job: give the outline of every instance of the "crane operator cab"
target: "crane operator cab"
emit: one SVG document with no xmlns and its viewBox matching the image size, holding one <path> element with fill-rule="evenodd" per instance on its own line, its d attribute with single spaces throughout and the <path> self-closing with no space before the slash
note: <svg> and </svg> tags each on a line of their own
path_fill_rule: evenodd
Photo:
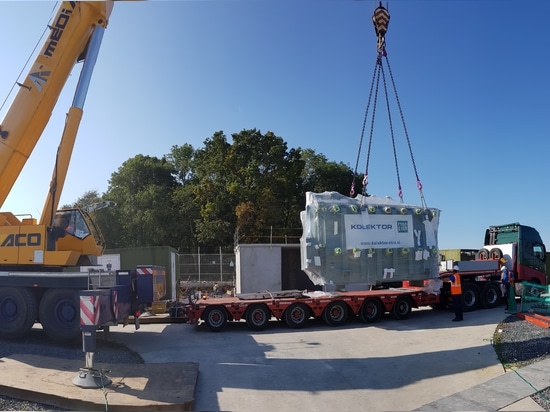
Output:
<svg viewBox="0 0 550 412">
<path fill-rule="evenodd" d="M 103 235 L 85 210 L 78 208 L 71 208 L 57 211 L 50 226 L 38 224 L 34 218 L 25 218 L 21 219 L 9 212 L 0 212 L 0 270 L 25 270 L 32 271 L 48 269 L 57 270 L 64 267 L 75 266 L 86 266 L 94 264 L 95 257 L 102 255 L 105 245 Z"/>
<path fill-rule="evenodd" d="M 90 256 L 98 256 L 102 254 L 104 250 L 105 244 L 103 237 L 99 229 L 86 212 L 79 208 L 67 209 L 57 211 L 54 217 L 53 223 L 48 232 L 48 250 L 60 252 L 78 251 L 81 255 L 75 265 L 79 266 L 92 264 Z"/>
</svg>

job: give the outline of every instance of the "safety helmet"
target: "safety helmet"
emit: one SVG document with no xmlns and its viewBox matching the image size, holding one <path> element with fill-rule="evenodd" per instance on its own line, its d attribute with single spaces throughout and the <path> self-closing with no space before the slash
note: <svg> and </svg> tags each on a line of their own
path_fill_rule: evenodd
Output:
<svg viewBox="0 0 550 412">
<path fill-rule="evenodd" d="M 454 265 L 453 269 L 454 271 L 458 271 L 459 270 L 459 266 L 458 265 Z"/>
</svg>

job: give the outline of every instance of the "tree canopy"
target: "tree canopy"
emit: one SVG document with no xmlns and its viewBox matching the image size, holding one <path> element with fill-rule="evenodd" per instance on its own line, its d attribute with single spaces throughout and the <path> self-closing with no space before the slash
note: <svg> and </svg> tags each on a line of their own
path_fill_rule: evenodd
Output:
<svg viewBox="0 0 550 412">
<path fill-rule="evenodd" d="M 115 201 L 116 207 L 103 209 L 93 213 L 96 222 L 104 234 L 108 248 L 147 246 L 169 246 L 182 250 L 194 250 L 198 247 L 211 248 L 223 247 L 232 250 L 235 242 L 246 243 L 266 242 L 268 234 L 276 227 L 279 235 L 296 235 L 301 227 L 300 211 L 304 209 L 306 192 L 336 191 L 349 196 L 351 182 L 359 177 L 345 164 L 328 161 L 326 157 L 311 149 L 289 148 L 285 140 L 272 132 L 262 133 L 256 128 L 232 134 L 230 143 L 223 131 L 218 131 L 204 141 L 204 148 L 193 148 L 190 144 L 173 145 L 169 153 L 160 158 L 140 154 L 126 161 L 111 175 L 107 191 L 101 195 L 94 191 L 87 192 L 75 202 L 83 206 L 103 200 Z"/>
</svg>

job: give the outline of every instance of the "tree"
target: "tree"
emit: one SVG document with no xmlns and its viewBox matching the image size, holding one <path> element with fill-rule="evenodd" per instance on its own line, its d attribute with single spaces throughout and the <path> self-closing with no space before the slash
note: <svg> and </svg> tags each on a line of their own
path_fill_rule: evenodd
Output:
<svg viewBox="0 0 550 412">
<path fill-rule="evenodd" d="M 173 165 L 178 183 L 183 184 L 195 181 L 195 173 L 193 163 L 194 162 L 195 150 L 191 144 L 185 144 L 181 146 L 173 145 L 170 153 L 166 157 L 167 161 Z"/>
<path fill-rule="evenodd" d="M 212 137 L 205 140 L 203 149 L 195 151 L 194 168 L 198 184 L 194 187 L 193 194 L 199 210 L 199 218 L 195 220 L 197 241 L 202 245 L 212 247 L 232 243 L 233 229 L 235 225 L 235 215 L 234 211 L 235 201 L 228 190 L 230 178 L 230 166 L 227 160 L 230 145 L 222 131 L 217 131 Z"/>
<path fill-rule="evenodd" d="M 83 207 L 102 201 L 102 199 L 97 190 L 90 190 L 86 192 L 73 203 L 71 204 L 66 204 L 61 207 L 62 209 L 73 208 L 77 206 Z"/>
<path fill-rule="evenodd" d="M 344 163 L 329 162 L 325 156 L 311 149 L 289 148 L 282 138 L 269 131 L 264 134 L 256 129 L 243 130 L 231 135 L 232 143 L 228 142 L 225 134 L 220 130 L 205 140 L 203 149 L 194 149 L 190 144 L 172 145 L 170 153 L 161 158 L 139 155 L 126 161 L 111 177 L 108 190 L 101 198 L 96 191 L 87 192 L 77 203 L 84 205 L 103 200 L 115 201 L 118 206 L 97 212 L 96 220 L 104 234 L 108 248 L 142 246 L 170 246 L 183 250 L 194 250 L 198 247 L 206 248 L 232 247 L 234 242 L 252 242 L 265 241 L 272 228 L 275 235 L 296 237 L 301 227 L 300 212 L 305 209 L 305 192 L 335 191 L 349 196 L 354 174 Z M 362 190 L 361 181 L 355 176 L 357 194 Z"/>
<path fill-rule="evenodd" d="M 264 134 L 255 129 L 242 131 L 238 134 L 233 134 L 233 144 L 230 150 L 228 159 L 233 170 L 234 179 L 229 189 L 237 200 L 235 208 L 237 219 L 236 223 L 240 236 L 257 237 L 264 235 L 271 226 L 280 229 L 296 228 L 300 225 L 299 212 L 301 203 L 299 199 L 302 193 L 300 178 L 301 172 L 304 165 L 299 152 L 293 149 L 289 151 L 285 141 L 271 132 Z"/>
<path fill-rule="evenodd" d="M 159 159 L 155 157 L 139 155 L 126 161 L 111 177 L 105 197 L 116 202 L 117 206 L 114 210 L 114 214 L 119 223 L 117 229 L 119 233 L 113 233 L 113 238 L 117 239 L 115 247 L 158 246 L 172 246 L 177 245 L 177 234 L 169 228 L 174 224 L 174 217 L 173 192 L 177 186 L 174 167 L 165 158 Z"/>
<path fill-rule="evenodd" d="M 303 149 L 302 154 L 305 164 L 303 171 L 303 184 L 305 191 L 309 191 L 319 193 L 326 191 L 336 191 L 346 196 L 350 196 L 350 190 L 353 181 L 355 181 L 355 194 L 361 193 L 362 187 L 362 182 L 347 165 L 341 162 L 332 162 L 327 160 L 326 156 L 317 153 L 311 149 Z"/>
<path fill-rule="evenodd" d="M 166 156 L 168 161 L 172 163 L 178 185 L 175 188 L 172 194 L 172 199 L 175 212 L 173 229 L 178 235 L 178 247 L 184 250 L 195 250 L 199 245 L 196 236 L 196 228 L 195 223 L 200 217 L 200 208 L 194 194 L 198 184 L 194 165 L 195 161 L 195 150 L 189 143 L 182 146 L 172 146 L 170 154 Z"/>
<path fill-rule="evenodd" d="M 300 180 L 302 169 L 304 165 L 297 150 L 288 150 L 286 142 L 271 132 L 263 134 L 256 129 L 242 131 L 232 135 L 233 143 L 229 144 L 225 135 L 220 131 L 205 141 L 205 148 L 196 151 L 194 161 L 197 184 L 195 188 L 195 200 L 200 206 L 200 219 L 196 221 L 197 237 L 201 244 L 212 246 L 231 243 L 235 234 L 249 238 L 265 235 L 270 227 L 282 228 L 297 227 L 300 223 L 299 219 L 302 191 Z"/>
</svg>

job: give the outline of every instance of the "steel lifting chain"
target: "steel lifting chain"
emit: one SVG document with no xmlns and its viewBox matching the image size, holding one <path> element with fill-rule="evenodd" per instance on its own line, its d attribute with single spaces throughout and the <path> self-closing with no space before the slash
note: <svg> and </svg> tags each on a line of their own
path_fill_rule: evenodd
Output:
<svg viewBox="0 0 550 412">
<path fill-rule="evenodd" d="M 387 55 L 385 37 L 390 19 L 389 12 L 382 5 L 381 0 L 379 6 L 375 11 L 373 17 L 373 22 L 378 39 L 377 46 L 378 52 L 366 109 L 363 122 L 358 154 L 355 167 L 354 176 L 357 176 L 357 170 L 364 137 L 371 102 L 373 106 L 373 110 L 370 127 L 370 131 L 363 185 L 362 195 L 367 196 L 368 172 L 373 135 L 377 101 L 380 78 L 381 76 L 386 100 L 386 106 L 388 115 L 398 186 L 398 196 L 403 204 L 403 195 L 400 177 L 394 133 L 385 73 L 383 65 L 383 58 L 386 61 L 390 78 L 398 108 L 413 166 L 422 206 L 427 208 L 421 185 L 409 137 L 394 78 Z M 350 196 L 355 195 L 355 177 L 351 184 Z"/>
</svg>

